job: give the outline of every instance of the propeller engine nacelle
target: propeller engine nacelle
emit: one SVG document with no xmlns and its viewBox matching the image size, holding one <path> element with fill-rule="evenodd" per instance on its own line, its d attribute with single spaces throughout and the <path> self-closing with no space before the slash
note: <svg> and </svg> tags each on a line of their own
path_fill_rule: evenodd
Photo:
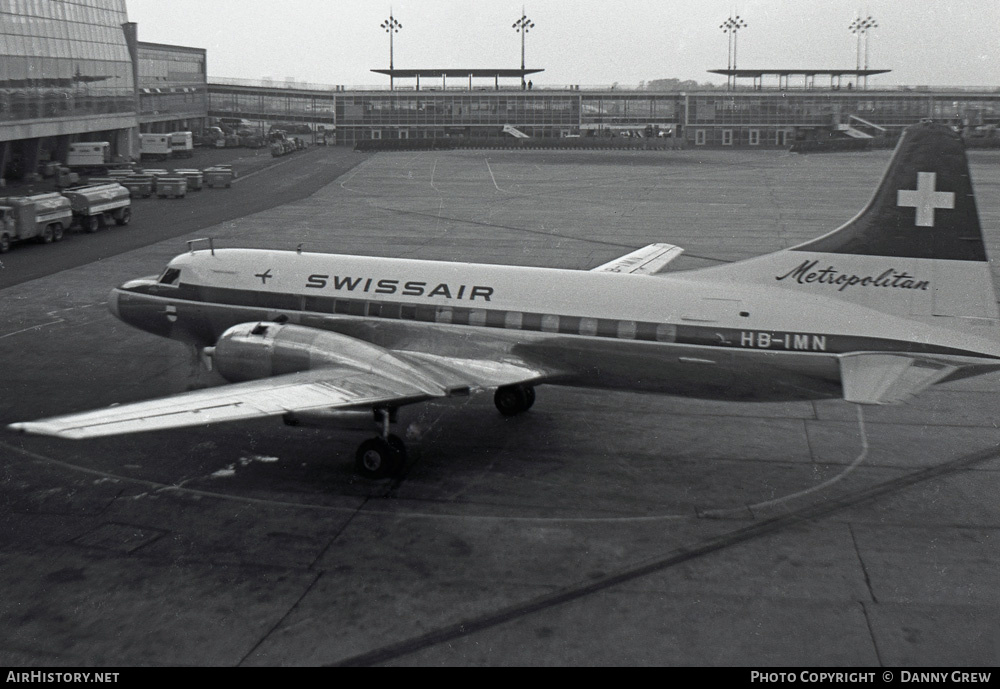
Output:
<svg viewBox="0 0 1000 689">
<path fill-rule="evenodd" d="M 230 382 L 238 382 L 326 367 L 344 366 L 364 370 L 381 370 L 393 358 L 386 351 L 374 345 L 340 334 L 308 327 L 267 322 L 237 324 L 225 331 L 214 347 L 205 348 L 205 354 L 210 357 L 215 370 Z"/>
</svg>

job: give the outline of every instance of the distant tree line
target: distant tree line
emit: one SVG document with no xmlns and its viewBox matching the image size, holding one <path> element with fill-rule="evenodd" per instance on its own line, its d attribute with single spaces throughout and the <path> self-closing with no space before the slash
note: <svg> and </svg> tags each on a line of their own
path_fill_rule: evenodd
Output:
<svg viewBox="0 0 1000 689">
<path fill-rule="evenodd" d="M 673 78 L 658 79 L 639 83 L 639 90 L 645 90 L 667 92 L 677 91 L 715 89 L 725 89 L 725 85 L 719 85 L 708 82 L 700 84 L 694 80 L 682 80 Z"/>
</svg>

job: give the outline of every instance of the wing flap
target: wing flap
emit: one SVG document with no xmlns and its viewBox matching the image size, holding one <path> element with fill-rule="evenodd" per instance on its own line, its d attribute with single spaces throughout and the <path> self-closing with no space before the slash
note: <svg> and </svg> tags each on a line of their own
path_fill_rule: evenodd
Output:
<svg viewBox="0 0 1000 689">
<path fill-rule="evenodd" d="M 609 272 L 627 274 L 652 274 L 659 271 L 670 262 L 679 256 L 684 250 L 677 246 L 664 243 L 653 243 L 592 269 L 593 272 Z"/>
<path fill-rule="evenodd" d="M 509 356 L 502 360 L 461 358 L 415 352 L 396 352 L 397 357 L 404 358 L 416 367 L 425 372 L 443 387 L 450 390 L 458 388 L 489 388 L 507 385 L 536 382 L 556 376 L 557 372 Z"/>
<path fill-rule="evenodd" d="M 853 403 L 886 405 L 904 402 L 930 386 L 942 380 L 956 371 L 960 367 L 946 362 L 903 355 L 864 353 L 840 357 L 840 365 L 844 399 Z"/>
<path fill-rule="evenodd" d="M 163 398 L 114 406 L 102 409 L 10 425 L 10 430 L 73 439 L 88 438 L 274 416 L 290 412 L 416 401 L 432 397 L 426 390 L 395 380 L 388 380 L 371 373 L 348 369 L 320 369 L 315 371 L 292 374 L 179 394 Z"/>
</svg>

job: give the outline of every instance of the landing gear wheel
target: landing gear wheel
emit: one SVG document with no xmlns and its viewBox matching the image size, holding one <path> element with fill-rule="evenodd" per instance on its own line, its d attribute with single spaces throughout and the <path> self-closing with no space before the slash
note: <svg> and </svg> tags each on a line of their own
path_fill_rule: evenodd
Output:
<svg viewBox="0 0 1000 689">
<path fill-rule="evenodd" d="M 388 441 L 378 437 L 367 440 L 360 445 L 356 453 L 356 467 L 359 473 L 366 478 L 376 479 L 383 478 L 393 475 L 402 465 L 405 454 L 405 449 L 400 438 L 390 435 Z"/>
<path fill-rule="evenodd" d="M 535 400 L 535 392 L 532 386 L 514 385 L 499 387 L 494 396 L 494 401 L 497 408 L 502 415 L 507 416 L 514 416 L 528 410 L 533 404 Z"/>
<path fill-rule="evenodd" d="M 400 466 L 406 460 L 407 456 L 406 448 L 403 440 L 394 434 L 391 434 L 385 439 L 391 449 L 393 449 L 397 454 Z"/>
</svg>

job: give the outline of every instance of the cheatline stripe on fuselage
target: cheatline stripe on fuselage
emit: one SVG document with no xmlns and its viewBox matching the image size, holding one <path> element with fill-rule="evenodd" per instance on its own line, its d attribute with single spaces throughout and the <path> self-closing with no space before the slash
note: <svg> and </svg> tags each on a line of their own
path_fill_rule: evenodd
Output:
<svg viewBox="0 0 1000 689">
<path fill-rule="evenodd" d="M 173 294 L 149 292 L 145 286 L 122 290 L 159 298 L 172 302 L 188 302 L 204 306 L 215 304 L 253 309 L 266 309 L 307 313 L 375 318 L 541 332 L 613 339 L 668 343 L 763 351 L 791 351 L 803 353 L 836 354 L 863 351 L 878 351 L 970 356 L 993 359 L 1000 358 L 973 351 L 893 339 L 848 335 L 732 328 L 707 325 L 680 325 L 619 319 L 594 318 L 509 310 L 400 302 L 206 286 L 180 283 Z"/>
</svg>

